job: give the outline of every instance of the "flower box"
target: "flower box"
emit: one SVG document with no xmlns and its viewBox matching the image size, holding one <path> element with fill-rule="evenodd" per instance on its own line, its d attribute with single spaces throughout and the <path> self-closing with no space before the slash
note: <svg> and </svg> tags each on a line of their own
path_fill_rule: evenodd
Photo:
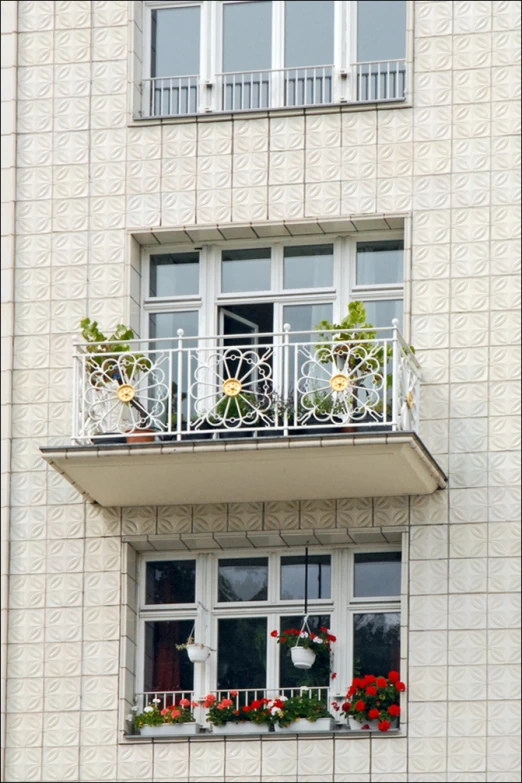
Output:
<svg viewBox="0 0 522 783">
<path fill-rule="evenodd" d="M 335 720 L 332 718 L 320 718 L 313 722 L 305 718 L 300 718 L 284 727 L 275 724 L 275 731 L 278 733 L 330 732 L 334 730 L 335 726 Z"/>
<path fill-rule="evenodd" d="M 260 724 L 249 721 L 244 721 L 240 722 L 228 722 L 222 725 L 212 725 L 212 733 L 222 735 L 227 734 L 232 734 L 239 735 L 257 733 L 268 733 L 270 727 L 266 724 Z"/>
<path fill-rule="evenodd" d="M 194 735 L 200 732 L 200 724 L 193 722 L 187 722 L 185 723 L 166 723 L 161 725 L 155 726 L 146 725 L 141 727 L 140 732 L 141 736 L 150 737 L 158 737 L 156 738 Z"/>
<path fill-rule="evenodd" d="M 348 720 L 349 727 L 351 731 L 379 731 L 378 726 L 380 720 L 366 720 L 362 722 L 356 720 L 356 719 L 349 715 Z M 398 718 L 390 718 L 390 729 L 393 730 L 398 728 Z"/>
</svg>

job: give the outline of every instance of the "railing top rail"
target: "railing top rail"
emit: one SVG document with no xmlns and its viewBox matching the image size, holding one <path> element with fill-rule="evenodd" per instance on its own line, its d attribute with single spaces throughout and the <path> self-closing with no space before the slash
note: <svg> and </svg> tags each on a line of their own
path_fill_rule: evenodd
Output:
<svg viewBox="0 0 522 783">
<path fill-rule="evenodd" d="M 175 335 L 171 337 L 153 338 L 135 338 L 127 340 L 110 340 L 88 343 L 77 341 L 73 341 L 73 347 L 86 350 L 89 345 L 94 346 L 112 345 L 116 343 L 134 344 L 138 346 L 144 343 L 150 343 L 155 345 L 159 343 L 170 343 L 176 340 L 193 341 L 199 340 L 210 341 L 227 339 L 228 340 L 247 339 L 267 337 L 277 337 L 307 335 L 315 335 L 306 342 L 316 343 L 322 335 L 346 333 L 377 332 L 377 337 L 363 341 L 387 339 L 385 335 L 379 338 L 379 333 L 394 331 L 394 325 L 382 327 L 372 327 L 351 329 L 315 330 L 287 330 L 275 332 L 266 332 L 237 334 L 231 335 Z M 401 336 L 398 330 L 397 334 Z"/>
<path fill-rule="evenodd" d="M 201 74 L 182 74 L 184 75 L 159 76 L 143 78 L 142 82 L 147 82 L 161 80 L 183 79 L 186 78 L 199 78 Z"/>
<path fill-rule="evenodd" d="M 405 63 L 408 61 L 404 58 L 388 58 L 390 59 L 381 60 L 361 61 L 357 61 L 352 64 L 355 65 L 364 65 L 379 64 L 392 63 L 390 62 L 397 63 Z"/>
<path fill-rule="evenodd" d="M 285 71 L 306 70 L 311 70 L 327 68 L 335 68 L 334 64 L 328 63 L 329 64 L 308 65 L 290 66 L 286 66 L 282 68 L 274 69 L 252 69 L 244 71 L 240 71 L 220 72 L 216 74 L 217 76 L 240 75 L 245 74 L 268 73 L 272 73 Z"/>
</svg>

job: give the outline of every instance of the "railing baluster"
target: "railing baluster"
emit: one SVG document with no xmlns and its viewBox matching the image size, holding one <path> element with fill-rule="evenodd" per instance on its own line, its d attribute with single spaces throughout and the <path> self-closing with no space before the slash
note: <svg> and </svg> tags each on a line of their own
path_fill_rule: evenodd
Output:
<svg viewBox="0 0 522 783">
<path fill-rule="evenodd" d="M 178 343 L 178 352 L 177 385 L 177 410 L 176 433 L 176 438 L 178 441 L 182 439 L 181 429 L 182 417 L 182 394 L 183 372 L 183 343 L 184 329 L 177 329 Z"/>
</svg>

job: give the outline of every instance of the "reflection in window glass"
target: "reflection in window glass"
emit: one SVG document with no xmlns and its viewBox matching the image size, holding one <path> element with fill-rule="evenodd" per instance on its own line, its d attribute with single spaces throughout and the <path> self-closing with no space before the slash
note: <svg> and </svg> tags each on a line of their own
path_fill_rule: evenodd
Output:
<svg viewBox="0 0 522 783">
<path fill-rule="evenodd" d="M 199 293 L 199 253 L 183 253 L 181 254 L 172 254 L 152 255 L 150 259 L 150 289 L 149 296 L 154 297 L 170 297 L 191 295 Z"/>
<path fill-rule="evenodd" d="M 172 8 L 153 10 L 151 22 L 152 28 L 151 77 L 167 77 L 193 75 L 198 75 L 200 68 L 200 10 L 198 6 L 179 8 Z"/>
<path fill-rule="evenodd" d="M 170 337 L 176 338 L 177 332 L 180 328 L 184 330 L 185 336 L 196 336 L 198 332 L 198 313 L 195 311 L 176 311 L 172 312 L 154 313 L 150 315 L 149 328 L 149 335 L 151 339 Z M 172 343 L 158 344 L 158 347 L 176 347 L 174 340 Z"/>
<path fill-rule="evenodd" d="M 305 556 L 283 556 L 281 560 L 281 591 L 280 596 L 282 600 L 299 600 L 305 598 Z M 322 599 L 329 598 L 331 594 L 331 559 L 329 555 L 310 555 L 308 559 L 308 599 Z"/>
<path fill-rule="evenodd" d="M 286 247 L 284 251 L 284 289 L 290 289 L 328 287 L 333 285 L 333 245 L 325 246 L 293 247 Z"/>
<path fill-rule="evenodd" d="M 145 653 L 144 690 L 148 692 L 165 691 L 193 690 L 193 682 L 194 666 L 189 660 L 186 652 L 176 650 L 176 644 L 181 644 L 186 642 L 194 626 L 194 618 L 174 621 L 153 621 L 145 623 Z"/>
<path fill-rule="evenodd" d="M 271 289 L 271 249 L 238 250 L 222 251 L 222 292 L 226 293 L 237 292 L 263 291 Z"/>
<path fill-rule="evenodd" d="M 218 581 L 218 602 L 243 601 L 260 601 L 267 600 L 268 572 L 268 558 L 232 558 L 219 560 Z"/>
<path fill-rule="evenodd" d="M 292 662 L 289 649 L 283 644 L 279 644 L 279 680 L 281 689 L 306 686 L 328 686 L 330 682 L 330 664 L 328 656 L 318 656 L 313 666 L 308 670 L 297 669 Z M 280 617 L 280 633 L 287 629 L 294 628 L 300 631 L 303 625 L 304 615 Z M 314 633 L 319 633 L 321 627 L 330 628 L 330 615 L 313 615 L 308 618 L 309 629 Z M 288 693 L 282 695 L 293 695 Z"/>
<path fill-rule="evenodd" d="M 381 300 L 365 301 L 364 303 L 366 310 L 368 323 L 376 327 L 390 327 L 390 332 L 393 319 L 397 318 L 399 321 L 399 329 L 402 329 L 403 315 L 403 299 L 395 299 L 393 300 Z M 383 333 L 379 336 L 385 336 Z"/>
<path fill-rule="evenodd" d="M 294 337 L 290 336 L 291 341 L 301 341 L 306 340 L 309 336 L 312 340 L 315 335 L 315 329 L 321 321 L 326 320 L 331 322 L 333 310 L 332 304 L 328 303 L 320 304 L 294 305 L 286 305 L 283 309 L 283 322 L 290 324 L 292 332 L 299 331 L 309 332 L 309 335 L 299 335 Z"/>
<path fill-rule="evenodd" d="M 267 621 L 265 617 L 253 617 L 249 618 L 222 618 L 218 620 L 218 663 L 217 686 L 218 690 L 252 688 L 266 688 Z"/>
<path fill-rule="evenodd" d="M 174 561 L 149 561 L 146 565 L 146 604 L 162 604 L 195 603 L 195 595 L 196 560 L 176 560 Z"/>
<path fill-rule="evenodd" d="M 357 7 L 358 16 L 357 25 L 357 62 L 363 62 L 385 60 L 402 59 L 406 57 L 406 0 L 359 0 Z"/>
<path fill-rule="evenodd" d="M 367 242 L 357 244 L 356 285 L 378 285 L 401 284 L 403 280 L 403 254 L 404 244 L 402 240 L 397 241 Z"/>
<path fill-rule="evenodd" d="M 249 71 L 263 69 L 270 69 L 272 65 L 272 3 L 265 0 L 255 2 L 226 3 L 223 7 L 223 72 Z"/>
<path fill-rule="evenodd" d="M 354 625 L 353 672 L 354 676 L 363 676 L 368 673 L 377 676 L 387 676 L 388 672 L 392 670 L 400 671 L 400 614 L 396 612 L 358 614 L 354 615 Z"/>
<path fill-rule="evenodd" d="M 285 67 L 330 65 L 334 60 L 334 0 L 288 0 L 285 4 Z"/>
<path fill-rule="evenodd" d="M 400 596 L 401 580 L 401 552 L 384 552 L 380 553 L 354 553 L 354 597 L 395 596 Z"/>
</svg>

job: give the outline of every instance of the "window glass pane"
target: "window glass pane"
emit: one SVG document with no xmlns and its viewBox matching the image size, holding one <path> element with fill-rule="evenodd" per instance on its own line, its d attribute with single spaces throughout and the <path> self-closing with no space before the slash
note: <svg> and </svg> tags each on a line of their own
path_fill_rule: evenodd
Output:
<svg viewBox="0 0 522 783">
<path fill-rule="evenodd" d="M 354 615 L 354 658 L 353 672 L 354 676 L 363 676 L 368 673 L 377 676 L 387 676 L 388 672 L 392 670 L 400 671 L 400 615 L 397 611 L 392 613 L 378 613 L 358 614 Z"/>
<path fill-rule="evenodd" d="M 297 669 L 292 662 L 289 649 L 283 644 L 279 644 L 279 680 L 281 689 L 304 686 L 328 686 L 330 682 L 330 665 L 328 656 L 319 655 L 310 670 Z M 303 623 L 304 615 L 280 617 L 280 634 L 291 627 L 301 631 Z M 308 617 L 308 623 L 311 631 L 318 634 L 321 626 L 330 628 L 330 615 L 314 615 Z"/>
<path fill-rule="evenodd" d="M 281 600 L 294 600 L 305 599 L 305 556 L 283 556 L 281 560 Z M 331 594 L 331 559 L 329 555 L 310 555 L 308 559 L 308 599 L 322 599 L 329 598 Z"/>
<path fill-rule="evenodd" d="M 334 60 L 334 0 L 287 0 L 285 18 L 285 67 L 304 66 L 315 66 L 332 64 Z"/>
<path fill-rule="evenodd" d="M 402 329 L 403 317 L 403 299 L 397 299 L 395 300 L 376 300 L 364 302 L 366 310 L 368 323 L 376 327 L 391 327 L 393 319 L 397 318 L 399 321 L 399 329 Z M 386 336 L 383 332 L 380 337 Z"/>
<path fill-rule="evenodd" d="M 249 71 L 263 69 L 272 69 L 272 2 L 262 1 L 225 4 L 223 8 L 223 72 Z"/>
<path fill-rule="evenodd" d="M 172 254 L 152 255 L 150 261 L 150 289 L 149 296 L 154 297 L 169 297 L 190 295 L 199 293 L 199 253 L 184 253 L 182 254 Z"/>
<path fill-rule="evenodd" d="M 401 552 L 384 552 L 382 553 L 355 553 L 354 558 L 354 597 L 385 596 L 399 596 L 401 591 Z"/>
<path fill-rule="evenodd" d="M 260 601 L 267 600 L 268 570 L 268 558 L 232 558 L 219 560 L 218 589 L 218 602 L 243 601 Z"/>
<path fill-rule="evenodd" d="M 191 603 L 195 602 L 195 590 L 196 560 L 180 560 L 178 561 L 162 561 L 146 562 L 146 604 L 164 604 Z"/>
<path fill-rule="evenodd" d="M 333 245 L 325 246 L 295 247 L 287 247 L 284 251 L 284 289 L 290 289 L 328 287 L 333 285 Z"/>
<path fill-rule="evenodd" d="M 238 292 L 263 291 L 271 289 L 271 250 L 267 249 L 239 250 L 222 251 L 222 293 Z"/>
<path fill-rule="evenodd" d="M 178 344 L 177 335 L 178 329 L 184 329 L 185 338 L 198 335 L 198 311 L 174 311 L 174 312 L 156 313 L 150 314 L 149 323 L 150 346 L 152 350 L 159 350 L 154 359 L 168 378 L 170 360 L 172 368 L 172 378 L 177 380 L 180 360 L 180 353 L 167 354 L 167 349 L 176 349 Z M 189 373 L 187 353 L 183 352 L 181 361 L 182 365 L 181 376 L 183 380 L 181 413 L 178 409 L 178 386 L 174 379 L 172 386 L 172 399 L 171 426 L 175 428 L 180 413 L 186 418 L 194 413 L 188 410 L 188 401 L 189 387 L 194 381 L 195 362 L 192 360 Z M 183 346 L 187 348 L 193 348 L 197 346 L 197 340 L 184 339 Z M 175 338 L 159 343 L 154 343 L 154 338 L 165 338 L 167 337 Z M 167 412 L 165 412 L 165 422 L 167 417 Z M 154 389 L 152 389 L 151 397 L 154 393 Z"/>
<path fill-rule="evenodd" d="M 171 8 L 152 11 L 152 32 L 151 73 L 152 77 L 195 75 L 199 75 L 200 65 L 200 7 Z"/>
<path fill-rule="evenodd" d="M 403 252 L 404 244 L 402 240 L 396 241 L 372 242 L 357 243 L 356 285 L 376 285 L 399 284 L 403 282 Z"/>
<path fill-rule="evenodd" d="M 195 311 L 174 311 L 176 312 L 155 313 L 150 315 L 149 326 L 149 335 L 152 341 L 154 338 L 177 337 L 177 332 L 180 328 L 184 330 L 186 336 L 196 336 L 198 332 L 198 313 Z M 174 340 L 172 343 L 158 344 L 158 347 L 176 347 Z"/>
<path fill-rule="evenodd" d="M 218 619 L 218 667 L 217 686 L 218 690 L 252 688 L 266 688 L 266 680 L 267 621 L 265 617 L 254 617 L 250 618 Z"/>
<path fill-rule="evenodd" d="M 402 59 L 406 57 L 406 0 L 358 0 L 358 21 L 357 26 L 358 40 L 357 61 L 362 62 L 385 60 Z"/>
<path fill-rule="evenodd" d="M 290 336 L 291 341 L 306 341 L 309 336 L 311 340 L 315 339 L 315 329 L 322 320 L 327 320 L 331 322 L 333 313 L 332 304 L 327 303 L 321 304 L 299 305 L 288 305 L 283 307 L 283 322 L 291 325 L 291 331 L 300 331 L 309 332 L 309 335 Z"/>
<path fill-rule="evenodd" d="M 145 691 L 164 691 L 193 690 L 193 682 L 194 666 L 189 660 L 186 651 L 178 651 L 175 645 L 185 643 L 191 632 L 194 625 L 194 619 L 171 621 L 154 621 L 145 623 L 145 658 L 144 687 Z"/>
</svg>

